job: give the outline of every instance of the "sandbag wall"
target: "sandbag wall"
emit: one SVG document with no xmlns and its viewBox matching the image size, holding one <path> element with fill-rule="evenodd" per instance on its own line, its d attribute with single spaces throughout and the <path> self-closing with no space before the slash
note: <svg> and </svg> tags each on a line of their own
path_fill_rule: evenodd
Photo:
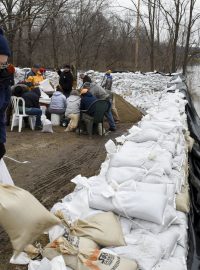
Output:
<svg viewBox="0 0 200 270">
<path fill-rule="evenodd" d="M 195 142 L 189 155 L 189 174 L 190 196 L 190 201 L 191 201 L 189 217 L 189 235 L 188 239 L 189 249 L 187 263 L 188 270 L 196 270 L 200 268 L 200 247 L 199 249 L 200 241 L 200 222 L 199 224 L 200 216 L 200 203 L 199 199 L 200 193 L 200 167 L 199 163 L 200 157 L 200 119 L 195 109 L 188 90 L 186 84 L 182 84 L 180 88 L 185 95 L 187 100 L 186 110 L 188 125 L 190 132 L 192 138 L 194 138 Z"/>
<path fill-rule="evenodd" d="M 189 135 L 185 110 L 186 101 L 184 94 L 179 91 L 178 86 L 182 81 L 180 77 L 173 80 L 161 94 L 159 104 L 148 110 L 146 115 L 137 126 L 133 126 L 128 133 L 116 139 L 116 143 L 108 140 L 106 147 L 108 153 L 107 158 L 103 164 L 99 175 L 87 179 L 79 175 L 71 181 L 77 185 L 75 191 L 64 198 L 61 202 L 54 205 L 51 212 L 61 211 L 65 217 L 72 222 L 78 219 L 86 219 L 99 213 L 112 212 L 117 215 L 122 228 L 125 244 L 121 246 L 106 246 L 107 250 L 112 254 L 135 261 L 141 270 L 171 269 L 182 270 L 187 269 L 186 261 L 188 252 L 188 219 L 187 214 L 189 210 L 188 175 L 188 150 L 192 140 Z M 64 233 L 62 228 L 51 229 L 50 238 L 52 240 Z M 174 93 L 167 92 L 173 89 Z"/>
</svg>

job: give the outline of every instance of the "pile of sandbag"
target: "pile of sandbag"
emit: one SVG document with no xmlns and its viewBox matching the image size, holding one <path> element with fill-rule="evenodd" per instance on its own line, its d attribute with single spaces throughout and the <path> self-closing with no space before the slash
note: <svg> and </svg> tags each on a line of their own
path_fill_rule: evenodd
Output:
<svg viewBox="0 0 200 270">
<path fill-rule="evenodd" d="M 36 249 L 26 245 L 25 250 L 29 257 L 35 252 L 42 255 L 43 260 L 29 261 L 29 270 L 42 270 L 49 269 L 54 270 L 56 265 L 60 264 L 60 269 L 64 270 L 64 263 L 68 269 L 81 270 L 132 270 L 136 269 L 145 270 L 164 270 L 169 269 L 186 270 L 187 246 L 187 214 L 189 210 L 189 198 L 187 177 L 188 171 L 188 150 L 192 148 L 192 141 L 188 132 L 185 111 L 186 102 L 183 95 L 176 89 L 177 81 L 169 87 L 174 86 L 175 93 L 169 93 L 167 89 L 163 91 L 158 104 L 150 109 L 137 126 L 133 126 L 126 135 L 116 138 L 116 143 L 110 140 L 106 143 L 107 157 L 101 168 L 99 175 L 88 178 L 79 175 L 71 181 L 77 185 L 73 192 L 54 205 L 51 211 L 57 218 L 51 220 L 59 224 L 49 229 L 49 242 L 47 246 Z M 13 264 L 18 258 L 12 258 Z M 18 250 L 22 250 L 22 246 Z"/>
<path fill-rule="evenodd" d="M 61 203 L 54 204 L 52 212 L 60 211 L 74 223 L 78 219 L 86 219 L 99 213 L 113 212 L 120 218 L 125 244 L 120 246 L 109 246 L 105 248 L 114 254 L 137 262 L 139 270 L 161 269 L 186 269 L 187 247 L 187 214 L 189 210 L 189 198 L 187 177 L 188 171 L 187 152 L 191 148 L 192 141 L 188 132 L 185 111 L 186 102 L 182 93 L 177 90 L 173 93 L 163 92 L 158 106 L 148 110 L 146 115 L 137 126 L 133 126 L 127 134 L 116 139 L 116 145 L 112 140 L 106 143 L 107 157 L 101 168 L 100 174 L 88 179 L 79 175 L 71 181 L 77 185 L 75 191 L 64 198 Z M 50 234 L 56 233 L 54 229 Z"/>
</svg>

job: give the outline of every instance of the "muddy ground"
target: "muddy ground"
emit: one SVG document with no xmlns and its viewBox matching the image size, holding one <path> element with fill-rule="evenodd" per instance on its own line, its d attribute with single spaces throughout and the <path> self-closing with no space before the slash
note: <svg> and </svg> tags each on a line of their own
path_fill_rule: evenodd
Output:
<svg viewBox="0 0 200 270">
<path fill-rule="evenodd" d="M 87 135 L 79 135 L 75 133 L 63 133 L 64 128 L 58 127 L 54 128 L 55 132 L 52 134 L 46 133 L 42 133 L 38 131 L 32 131 L 28 129 L 24 129 L 21 133 L 8 131 L 7 148 L 7 155 L 21 161 L 31 161 L 27 164 L 19 164 L 9 160 L 5 159 L 7 165 L 14 181 L 16 185 L 29 191 L 49 209 L 58 201 L 69 193 L 73 191 L 74 185 L 69 181 L 78 174 L 88 177 L 99 173 L 100 165 L 104 160 L 106 155 L 104 144 L 109 138 L 113 139 L 127 131 L 131 124 L 125 123 L 127 124 L 119 124 L 116 132 L 112 132 L 102 137 L 95 134 L 91 140 Z M 9 260 L 12 254 L 11 246 L 8 238 L 5 232 L 0 227 L 0 270 L 23 270 L 28 268 L 26 267 L 14 266 L 9 264 Z"/>
</svg>

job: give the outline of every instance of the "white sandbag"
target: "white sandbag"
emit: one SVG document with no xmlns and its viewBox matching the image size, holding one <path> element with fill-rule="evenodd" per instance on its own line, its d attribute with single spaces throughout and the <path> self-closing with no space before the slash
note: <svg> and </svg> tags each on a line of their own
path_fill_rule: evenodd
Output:
<svg viewBox="0 0 200 270">
<path fill-rule="evenodd" d="M 159 144 L 162 148 L 167 150 L 168 151 L 174 156 L 176 151 L 176 143 L 173 141 L 167 140 L 166 138 L 163 140 L 159 141 Z"/>
<path fill-rule="evenodd" d="M 126 236 L 125 239 L 127 243 L 127 246 L 123 247 L 112 248 L 111 250 L 120 256 L 131 259 L 136 261 L 139 267 L 139 269 L 144 270 L 152 270 L 153 267 L 159 262 L 161 258 L 163 253 L 162 248 L 158 239 L 151 234 L 145 231 L 141 230 L 136 230 L 131 233 L 131 234 Z"/>
<path fill-rule="evenodd" d="M 128 180 L 132 179 L 136 181 L 142 181 L 147 172 L 145 169 L 136 167 L 109 167 L 107 173 L 106 172 L 106 176 L 108 183 L 109 183 L 113 181 L 118 182 L 116 183 L 120 184 Z"/>
<path fill-rule="evenodd" d="M 170 228 L 170 230 L 177 233 L 178 234 L 179 234 L 178 244 L 184 248 L 187 248 L 188 238 L 188 234 L 187 227 L 181 224 L 179 225 L 172 225 Z"/>
<path fill-rule="evenodd" d="M 20 252 L 22 253 L 18 253 L 20 254 L 16 257 L 15 258 L 14 254 L 10 260 L 10 264 L 25 265 L 29 264 L 31 260 L 30 259 L 26 253 L 24 252 Z"/>
<path fill-rule="evenodd" d="M 28 267 L 28 270 L 51 270 L 51 263 L 47 258 L 43 258 L 42 261 L 31 261 Z"/>
<path fill-rule="evenodd" d="M 106 142 L 105 147 L 108 154 L 112 154 L 116 153 L 117 149 L 116 145 L 115 144 L 112 140 L 110 140 Z"/>
<path fill-rule="evenodd" d="M 45 118 L 42 122 L 43 125 L 42 132 L 49 133 L 53 133 L 52 124 L 50 120 L 46 119 Z"/>
<path fill-rule="evenodd" d="M 161 260 L 156 266 L 153 270 L 170 270 L 168 269 L 173 270 L 187 270 L 187 266 L 183 261 L 182 259 L 172 257 L 167 260 Z"/>
<path fill-rule="evenodd" d="M 175 133 L 178 128 L 182 128 L 182 125 L 179 121 L 179 123 L 171 121 L 163 121 L 155 120 L 153 121 L 141 121 L 141 125 L 140 125 L 142 129 L 153 129 L 163 133 L 169 133 L 173 131 Z"/>
<path fill-rule="evenodd" d="M 172 163 L 172 156 L 167 150 L 163 149 L 158 145 L 155 143 L 152 144 L 152 142 L 148 143 L 137 144 L 129 141 L 125 143 L 118 153 L 115 154 L 111 157 L 110 162 L 110 167 L 137 167 L 144 168 L 148 170 L 150 169 L 156 164 L 158 165 L 165 170 L 166 174 L 170 174 L 171 173 Z"/>
<path fill-rule="evenodd" d="M 57 256 L 59 257 L 56 257 L 51 260 L 51 270 L 66 270 L 66 267 L 65 262 L 62 256 Z"/>
<path fill-rule="evenodd" d="M 14 183 L 10 175 L 5 163 L 3 159 L 0 159 L 0 183 L 4 184 L 13 185 L 14 185 Z"/>
<path fill-rule="evenodd" d="M 163 224 L 160 225 L 155 223 L 139 219 L 133 219 L 131 228 L 134 230 L 139 229 L 143 229 L 153 233 L 153 234 L 157 234 L 165 231 L 173 224 L 176 222 L 177 218 L 176 212 L 174 208 L 173 207 L 168 205 L 165 210 L 164 216 L 164 220 Z"/>
<path fill-rule="evenodd" d="M 174 252 L 173 257 L 176 258 L 182 259 L 186 264 L 186 260 L 188 253 L 188 249 L 183 247 L 179 245 L 178 244 Z"/>
<path fill-rule="evenodd" d="M 71 200 L 69 200 L 67 201 L 64 197 L 64 202 L 62 203 L 56 203 L 51 210 L 52 213 L 54 213 L 59 210 L 63 212 L 65 216 L 69 218 L 73 221 L 79 218 L 84 218 L 90 214 L 91 210 L 89 207 L 88 198 L 88 192 L 86 188 L 84 188 L 76 192 L 72 192 L 74 193 L 70 194 Z"/>
<path fill-rule="evenodd" d="M 173 229 L 173 226 L 172 226 L 167 230 L 157 235 L 157 237 L 160 241 L 162 246 L 163 251 L 164 249 L 164 254 L 163 258 L 166 259 L 167 259 L 172 256 L 173 256 L 175 250 L 177 246 L 180 235 L 177 231 Z"/>
<path fill-rule="evenodd" d="M 158 141 L 158 140 L 162 134 L 158 131 L 153 129 L 140 129 L 138 132 L 138 133 L 128 135 L 126 138 L 126 140 L 136 142 L 138 143 L 150 141 Z"/>
<path fill-rule="evenodd" d="M 161 224 L 163 223 L 164 213 L 167 203 L 167 197 L 164 195 L 156 193 L 150 192 L 144 192 L 138 191 L 134 192 L 122 191 L 118 191 L 116 195 L 114 196 L 112 200 L 114 207 L 114 212 L 120 215 L 122 215 L 126 217 L 133 217 L 157 223 L 157 224 Z"/>
<path fill-rule="evenodd" d="M 167 203 L 168 199 L 166 195 L 153 192 L 135 191 L 135 185 L 129 186 L 126 185 L 126 181 L 123 185 L 113 187 L 109 185 L 102 179 L 102 183 L 96 183 L 91 187 L 89 187 L 88 198 L 89 196 L 89 206 L 92 208 L 98 209 L 106 211 L 111 211 L 116 213 L 125 217 L 133 217 L 146 220 L 160 224 L 164 223 L 163 222 L 163 217 L 164 213 Z"/>
</svg>

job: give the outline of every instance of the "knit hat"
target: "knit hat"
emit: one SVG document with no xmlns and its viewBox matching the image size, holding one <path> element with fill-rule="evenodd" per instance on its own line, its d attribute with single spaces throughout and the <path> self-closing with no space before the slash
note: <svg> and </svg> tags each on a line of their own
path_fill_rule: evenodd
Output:
<svg viewBox="0 0 200 270">
<path fill-rule="evenodd" d="M 111 74 L 113 72 L 111 70 L 107 70 L 106 73 L 107 74 Z"/>
<path fill-rule="evenodd" d="M 0 27 L 0 55 L 4 55 L 11 56 L 11 52 L 9 47 L 8 42 L 6 38 L 5 39 L 3 31 Z"/>
<path fill-rule="evenodd" d="M 80 91 L 80 95 L 86 94 L 88 91 L 88 89 L 84 88 L 83 87 Z"/>
</svg>

